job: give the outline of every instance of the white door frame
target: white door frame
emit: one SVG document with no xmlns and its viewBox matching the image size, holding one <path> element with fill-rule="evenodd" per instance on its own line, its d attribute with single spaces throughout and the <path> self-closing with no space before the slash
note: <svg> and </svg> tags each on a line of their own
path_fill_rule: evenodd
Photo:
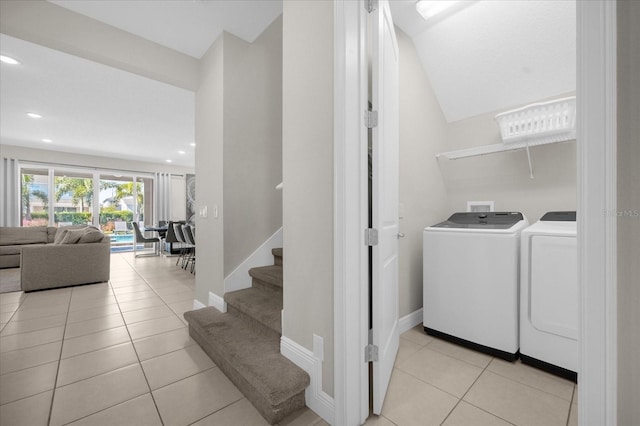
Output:
<svg viewBox="0 0 640 426">
<path fill-rule="evenodd" d="M 580 328 L 581 362 L 579 376 L 579 425 L 617 425 L 617 316 L 616 289 L 617 285 L 616 208 L 617 179 L 616 144 L 617 116 L 616 45 L 616 3 L 608 0 L 578 0 L 577 5 L 577 31 L 578 49 L 577 78 L 578 122 L 577 144 L 578 158 L 578 252 L 581 321 Z"/>
<path fill-rule="evenodd" d="M 581 333 L 581 357 L 579 403 L 579 423 L 583 426 L 615 426 L 617 417 L 617 401 L 616 206 L 616 3 L 608 0 L 577 0 L 578 53 L 577 76 L 578 110 L 578 212 Z M 362 115 L 363 83 L 366 79 L 366 71 L 363 67 L 364 54 L 358 40 L 364 33 L 362 1 L 335 0 L 334 125 L 334 388 L 336 425 L 361 425 L 368 414 L 368 390 L 363 389 L 369 375 L 364 363 L 363 350 L 366 343 L 361 331 L 368 322 L 363 285 L 366 281 L 365 254 L 363 239 L 364 220 L 363 159 L 363 142 Z"/>
<path fill-rule="evenodd" d="M 368 184 L 367 133 L 364 128 L 364 113 L 367 103 L 367 78 L 365 38 L 366 26 L 366 14 L 363 1 L 335 0 L 334 5 L 334 235 L 334 377 L 335 425 L 361 425 L 369 415 L 368 364 L 364 362 L 364 349 L 368 341 L 368 252 L 364 245 L 364 229 L 368 227 Z"/>
</svg>

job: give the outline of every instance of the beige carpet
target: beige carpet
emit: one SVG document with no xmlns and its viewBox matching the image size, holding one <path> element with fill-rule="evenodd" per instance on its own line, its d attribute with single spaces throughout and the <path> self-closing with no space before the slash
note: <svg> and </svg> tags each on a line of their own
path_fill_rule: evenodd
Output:
<svg viewBox="0 0 640 426">
<path fill-rule="evenodd" d="M 0 269 L 0 293 L 6 293 L 10 292 L 21 291 L 21 279 L 20 268 L 9 268 L 5 269 Z"/>
</svg>

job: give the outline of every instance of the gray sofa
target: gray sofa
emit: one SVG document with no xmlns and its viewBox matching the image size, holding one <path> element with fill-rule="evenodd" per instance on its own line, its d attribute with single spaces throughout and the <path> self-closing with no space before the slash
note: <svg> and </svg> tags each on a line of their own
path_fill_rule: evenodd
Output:
<svg viewBox="0 0 640 426">
<path fill-rule="evenodd" d="M 95 228 L 83 225 L 57 228 L 43 226 L 35 227 L 0 227 L 0 268 L 21 267 L 21 286 L 23 291 L 29 291 L 108 281 L 110 266 L 110 239 Z"/>
</svg>

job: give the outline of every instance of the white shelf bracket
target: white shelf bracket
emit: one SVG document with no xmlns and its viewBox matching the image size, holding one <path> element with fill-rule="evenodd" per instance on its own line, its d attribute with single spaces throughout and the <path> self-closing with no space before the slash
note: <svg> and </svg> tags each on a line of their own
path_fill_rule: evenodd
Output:
<svg viewBox="0 0 640 426">
<path fill-rule="evenodd" d="M 530 153 L 529 144 L 527 140 L 526 143 L 526 150 L 528 163 L 529 169 L 529 175 L 530 179 L 534 179 L 534 175 L 531 157 Z"/>
</svg>

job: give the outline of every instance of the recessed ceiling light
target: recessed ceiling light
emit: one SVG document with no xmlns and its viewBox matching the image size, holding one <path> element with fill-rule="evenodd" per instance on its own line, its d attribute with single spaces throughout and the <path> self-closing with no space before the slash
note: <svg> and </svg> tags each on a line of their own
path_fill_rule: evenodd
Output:
<svg viewBox="0 0 640 426">
<path fill-rule="evenodd" d="M 19 65 L 20 63 L 19 61 L 11 57 L 3 55 L 0 55 L 0 62 L 12 65 Z"/>
<path fill-rule="evenodd" d="M 53 142 L 52 139 L 47 138 L 43 138 L 42 141 L 43 142 L 47 143 L 51 143 Z"/>
<path fill-rule="evenodd" d="M 27 112 L 26 115 L 31 118 L 35 119 L 39 119 L 42 118 L 42 115 L 35 113 L 31 112 Z"/>
<path fill-rule="evenodd" d="M 168 159 L 164 161 L 168 162 L 166 163 L 170 163 L 173 161 L 169 159 Z"/>
<path fill-rule="evenodd" d="M 186 152 L 182 150 L 179 150 L 178 153 L 181 154 L 185 154 Z"/>
<path fill-rule="evenodd" d="M 428 20 L 443 12 L 459 2 L 459 0 L 419 0 L 416 4 L 416 9 L 421 16 L 426 20 Z"/>
<path fill-rule="evenodd" d="M 196 145 L 196 143 L 190 143 L 190 146 L 195 147 Z"/>
</svg>

